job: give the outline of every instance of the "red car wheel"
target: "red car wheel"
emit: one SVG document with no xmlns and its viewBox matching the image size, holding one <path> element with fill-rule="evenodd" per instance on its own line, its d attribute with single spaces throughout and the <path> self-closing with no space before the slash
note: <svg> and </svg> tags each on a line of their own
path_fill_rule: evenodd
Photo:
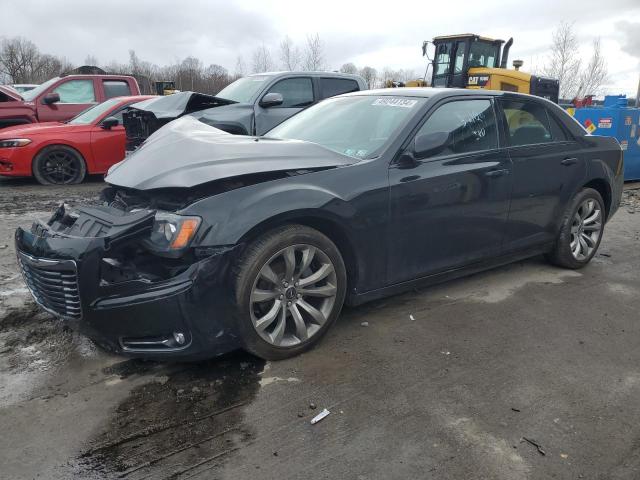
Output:
<svg viewBox="0 0 640 480">
<path fill-rule="evenodd" d="M 37 154 L 33 163 L 33 173 L 38 182 L 44 185 L 59 184 L 57 185 L 74 184 L 82 182 L 86 174 L 86 165 L 84 160 L 80 154 L 72 148 L 60 145 L 56 145 L 47 147 Z"/>
</svg>

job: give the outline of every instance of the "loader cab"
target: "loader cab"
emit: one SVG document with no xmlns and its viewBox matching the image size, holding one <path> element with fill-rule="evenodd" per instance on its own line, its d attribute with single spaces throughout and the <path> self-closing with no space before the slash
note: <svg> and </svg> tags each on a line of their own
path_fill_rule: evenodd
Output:
<svg viewBox="0 0 640 480">
<path fill-rule="evenodd" d="M 459 35 L 435 37 L 433 41 L 435 51 L 433 62 L 432 86 L 436 87 L 457 88 L 468 88 L 469 68 L 500 68 L 502 40 L 496 40 L 472 34 Z"/>
</svg>

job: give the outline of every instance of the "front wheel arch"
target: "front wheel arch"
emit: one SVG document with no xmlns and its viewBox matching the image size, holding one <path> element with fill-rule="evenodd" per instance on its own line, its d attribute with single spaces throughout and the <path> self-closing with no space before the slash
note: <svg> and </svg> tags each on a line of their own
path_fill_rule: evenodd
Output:
<svg viewBox="0 0 640 480">
<path fill-rule="evenodd" d="M 302 211 L 298 212 L 289 212 L 265 219 L 247 231 L 237 243 L 244 245 L 248 244 L 263 234 L 277 227 L 295 224 L 309 227 L 317 230 L 331 240 L 336 246 L 340 252 L 345 264 L 347 275 L 347 292 L 353 292 L 358 283 L 360 262 L 356 253 L 357 251 L 347 232 L 339 221 L 308 211 Z"/>
</svg>

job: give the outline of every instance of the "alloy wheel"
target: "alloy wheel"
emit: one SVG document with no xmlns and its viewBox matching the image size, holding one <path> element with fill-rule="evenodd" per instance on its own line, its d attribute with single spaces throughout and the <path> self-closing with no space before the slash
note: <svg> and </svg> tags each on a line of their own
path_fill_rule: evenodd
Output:
<svg viewBox="0 0 640 480">
<path fill-rule="evenodd" d="M 572 220 L 571 231 L 571 239 L 570 246 L 573 257 L 577 260 L 581 261 L 590 258 L 598 244 L 602 230 L 602 210 L 599 202 L 592 198 L 587 198 L 579 206 Z"/>
<path fill-rule="evenodd" d="M 52 150 L 44 159 L 40 172 L 44 179 L 53 184 L 66 184 L 73 183 L 77 178 L 81 169 L 78 158 L 70 153 L 63 150 Z"/>
<path fill-rule="evenodd" d="M 261 338 L 270 344 L 279 347 L 289 347 L 297 345 L 308 340 L 318 333 L 327 321 L 335 304 L 337 293 L 337 278 L 334 265 L 328 256 L 319 248 L 305 244 L 298 244 L 284 248 L 271 257 L 261 268 L 253 284 L 250 299 L 250 308 L 252 324 Z"/>
</svg>

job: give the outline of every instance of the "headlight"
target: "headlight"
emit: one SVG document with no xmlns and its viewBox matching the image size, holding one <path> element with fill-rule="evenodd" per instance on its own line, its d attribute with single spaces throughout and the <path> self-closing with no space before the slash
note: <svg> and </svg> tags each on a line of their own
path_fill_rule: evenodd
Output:
<svg viewBox="0 0 640 480">
<path fill-rule="evenodd" d="M 155 216 L 155 221 L 147 245 L 150 249 L 159 253 L 165 253 L 169 254 L 178 253 L 185 249 L 189 245 L 195 234 L 201 222 L 201 218 L 194 216 L 183 216 L 166 212 L 157 212 Z"/>
<path fill-rule="evenodd" d="M 32 143 L 32 140 L 28 139 L 18 138 L 14 139 L 12 139 L 0 140 L 0 148 L 11 148 L 22 147 Z"/>
</svg>

